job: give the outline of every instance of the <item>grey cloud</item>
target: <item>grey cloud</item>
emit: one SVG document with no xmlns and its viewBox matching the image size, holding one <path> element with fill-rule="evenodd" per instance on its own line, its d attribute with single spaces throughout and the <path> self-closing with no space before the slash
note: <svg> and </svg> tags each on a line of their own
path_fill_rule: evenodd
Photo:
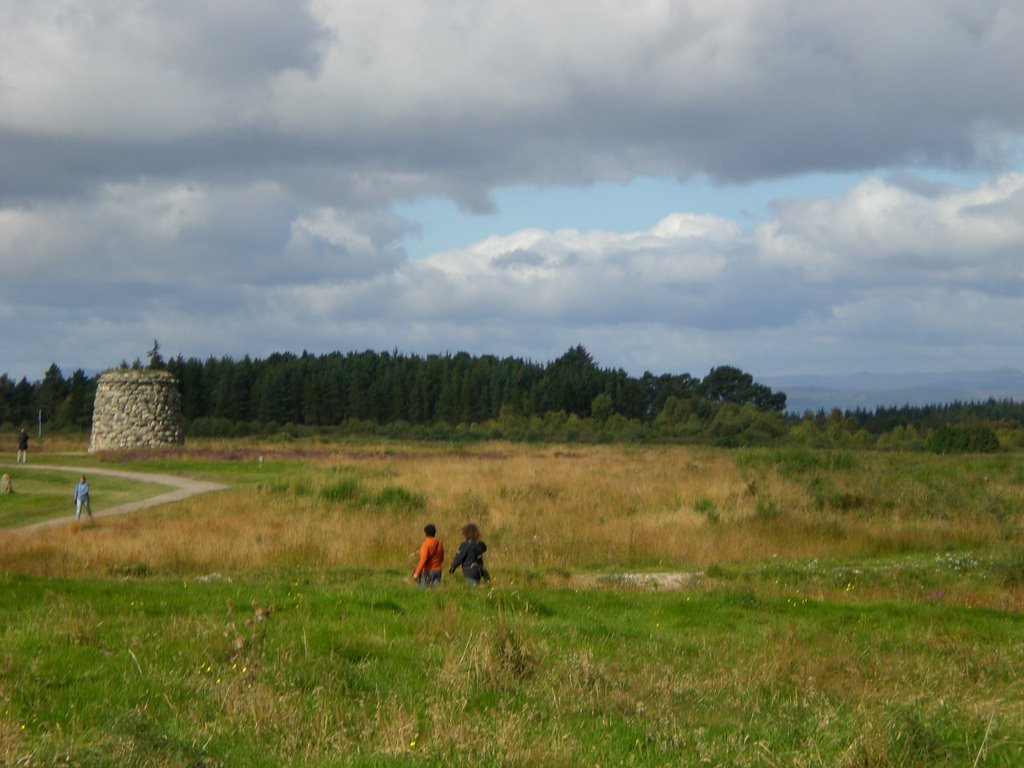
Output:
<svg viewBox="0 0 1024 768">
<path fill-rule="evenodd" d="M 910 0 L 900 3 L 835 2 L 597 4 L 583 0 L 435 4 L 424 0 L 350 0 L 344 3 L 242 3 L 22 2 L 0 0 L 0 306 L 5 360 L 109 361 L 144 353 L 153 335 L 188 354 L 257 354 L 278 348 L 419 345 L 422 352 L 446 349 L 552 355 L 581 340 L 600 357 L 652 368 L 658 347 L 713 364 L 742 359 L 792 361 L 797 340 L 850 344 L 831 364 L 871 359 L 871 344 L 895 362 L 911 354 L 883 331 L 956 308 L 975 325 L 974 347 L 983 347 L 995 327 L 1019 327 L 1024 190 L 1009 173 L 976 190 L 949 189 L 901 175 L 861 185 L 834 200 L 784 200 L 756 231 L 687 217 L 686 232 L 654 227 L 642 236 L 600 232 L 504 238 L 494 252 L 478 244 L 411 264 L 397 243 L 417 225 L 390 212 L 396 202 L 441 195 L 472 211 L 493 211 L 493 190 L 504 185 L 586 184 L 650 174 L 749 180 L 813 171 L 895 168 L 898 175 L 919 165 L 1005 171 L 1024 126 L 1024 8 L 1008 0 Z M 916 353 L 924 360 L 954 353 L 938 331 Z M 1021 340 L 1009 334 L 1005 354 L 1021 355 Z M 46 339 L 44 354 L 22 339 Z"/>
<path fill-rule="evenodd" d="M 549 233 L 533 238 L 527 254 L 544 253 L 544 258 L 522 258 L 524 251 L 491 242 L 479 246 L 499 252 L 494 258 L 472 248 L 464 257 L 440 256 L 414 266 L 427 296 L 445 295 L 444 303 L 430 306 L 400 299 L 413 315 L 434 326 L 454 322 L 528 325 L 539 320 L 560 335 L 573 328 L 578 338 L 610 338 L 613 327 L 643 328 L 668 344 L 675 338 L 713 339 L 769 366 L 774 353 L 777 365 L 796 358 L 794 350 L 814 344 L 843 347 L 846 365 L 899 365 L 902 360 L 927 367 L 973 344 L 991 349 L 991 339 L 1002 338 L 1010 356 L 1022 349 L 1017 314 L 1020 310 L 1019 253 L 1024 241 L 1018 218 L 1005 215 L 1001 200 L 1016 200 L 1016 179 L 1004 176 L 973 190 L 949 189 L 923 196 L 882 183 L 868 184 L 837 200 L 793 200 L 780 207 L 783 217 L 773 223 L 778 238 L 810 238 L 808 245 L 786 249 L 787 262 L 778 262 L 770 244 L 738 229 L 732 239 L 722 239 L 720 226 L 713 240 L 665 235 L 659 250 L 646 239 L 597 233 Z M 900 227 L 907 225 L 932 234 L 922 240 L 919 259 L 891 249 L 886 241 L 903 237 Z M 965 220 L 975 231 L 962 232 L 962 213 L 976 199 L 988 199 L 983 220 Z M 681 260 L 693 268 L 692 280 L 665 280 L 665 268 Z M 820 249 L 832 253 L 835 261 L 821 270 L 813 260 Z M 544 267 L 529 275 L 506 268 L 510 256 L 522 267 Z M 571 264 L 551 256 L 569 249 L 581 251 Z M 876 226 L 871 238 L 850 238 L 861 227 Z M 699 265 L 722 261 L 718 272 L 707 272 Z M 844 365 L 842 355 L 831 353 L 830 366 Z M 940 259 L 927 256 L 930 248 L 942 248 Z M 636 356 L 621 344 L 617 349 L 627 359 Z M 702 254 L 699 261 L 685 261 L 695 253 Z M 663 269 L 650 269 L 651 259 Z"/>
<path fill-rule="evenodd" d="M 64 31 L 74 43 L 66 61 L 57 53 L 40 65 L 43 78 L 55 79 L 57 68 L 95 65 L 93 73 L 67 73 L 95 96 L 74 107 L 52 107 L 38 94 L 0 87 L 0 142 L 7 200 L 35 190 L 65 190 L 76 176 L 84 183 L 143 174 L 216 178 L 218 174 L 283 179 L 303 196 L 304 169 L 329 168 L 342 178 L 381 179 L 380 204 L 410 191 L 402 176 L 420 176 L 413 194 L 448 194 L 472 209 L 488 210 L 490 187 L 518 183 L 586 183 L 670 170 L 682 176 L 702 172 L 721 179 L 755 179 L 810 171 L 866 169 L 885 165 L 926 163 L 959 168 L 1000 161 L 1002 142 L 1024 131 L 1024 84 L 1006 73 L 1024 71 L 1024 11 L 1011 2 L 933 0 L 887 5 L 859 3 L 685 4 L 620 12 L 613 4 L 565 3 L 554 16 L 546 3 L 524 2 L 511 15 L 487 2 L 464 14 L 456 7 L 404 2 L 390 14 L 384 2 L 305 6 L 279 0 L 269 5 L 191 2 L 182 5 L 124 5 L 125 21 L 77 13 Z M 19 51 L 19 34 L 48 19 L 9 13 L 0 41 Z M 20 74 L 35 77 L 29 53 Z M 130 111 L 104 106 L 134 100 Z M 120 81 L 125 71 L 138 72 L 127 86 Z"/>
<path fill-rule="evenodd" d="M 297 69 L 314 73 L 320 66 L 322 56 L 329 42 L 329 36 L 312 15 L 306 3 L 289 0 L 262 0 L 257 6 L 245 0 L 218 0 L 212 3 L 199 0 L 181 0 L 172 4 L 154 4 L 147 9 L 153 14 L 146 20 L 152 36 L 139 42 L 156 47 L 157 55 L 170 66 L 181 68 L 191 76 L 206 80 L 211 77 L 222 80 L 229 86 L 244 82 L 260 82 L 280 71 Z"/>
<path fill-rule="evenodd" d="M 546 259 L 542 256 L 536 253 L 529 251 L 517 249 L 503 254 L 494 259 L 494 265 L 499 268 L 504 269 L 514 269 L 520 266 L 540 266 L 546 264 Z"/>
</svg>

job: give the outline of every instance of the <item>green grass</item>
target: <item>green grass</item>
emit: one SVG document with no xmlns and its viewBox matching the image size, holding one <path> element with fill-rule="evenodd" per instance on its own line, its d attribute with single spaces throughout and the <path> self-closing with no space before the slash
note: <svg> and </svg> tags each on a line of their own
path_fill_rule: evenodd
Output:
<svg viewBox="0 0 1024 768">
<path fill-rule="evenodd" d="M 876 514 L 899 508 L 904 515 L 924 519 L 952 519 L 967 510 L 1002 521 L 1017 519 L 1024 515 L 1024 474 L 1019 467 L 1019 454 L 1000 454 L 937 456 L 921 452 L 903 453 L 817 451 L 806 448 L 745 449 L 736 453 L 736 466 L 753 480 L 772 471 L 799 484 L 817 509 L 852 514 Z"/>
<path fill-rule="evenodd" d="M 394 512 L 417 512 L 423 510 L 426 506 L 426 497 L 422 494 L 413 492 L 403 487 L 394 485 L 388 485 L 381 489 L 374 497 L 373 501 L 377 506 L 389 509 Z"/>
<path fill-rule="evenodd" d="M 341 480 L 325 485 L 321 490 L 320 494 L 321 498 L 328 502 L 346 502 L 354 500 L 358 497 L 359 489 L 359 482 L 357 478 L 353 477 L 348 477 Z"/>
<path fill-rule="evenodd" d="M 73 494 L 80 473 L 52 470 L 20 470 L 15 467 L 2 467 L 1 470 L 11 476 L 14 493 L 0 495 L 0 529 L 29 524 L 55 518 L 69 517 L 74 514 Z M 94 474 L 88 474 L 91 502 L 94 513 L 119 505 L 151 497 L 167 491 L 168 486 Z"/>
<path fill-rule="evenodd" d="M 1024 618 L 1021 614 L 1024 556 L 1014 545 L 1024 505 L 1019 456 L 951 457 L 796 450 L 736 452 L 743 479 L 733 496 L 701 490 L 691 504 L 703 523 L 692 535 L 715 539 L 754 530 L 797 536 L 795 509 L 807 507 L 840 536 L 870 521 L 883 534 L 893 509 L 912 521 L 966 521 L 978 536 L 917 539 L 869 550 L 869 557 L 716 560 L 682 588 L 638 588 L 610 561 L 591 574 L 578 572 L 583 556 L 573 549 L 564 568 L 517 562 L 507 552 L 542 500 L 560 509 L 572 500 L 572 486 L 471 484 L 447 500 L 457 519 L 485 520 L 498 493 L 516 496 L 520 516 L 491 521 L 488 532 L 495 582 L 475 591 L 447 574 L 441 591 L 418 592 L 391 549 L 381 568 L 338 570 L 294 566 L 315 561 L 316 547 L 287 559 L 287 565 L 227 571 L 157 563 L 131 533 L 115 558 L 103 527 L 30 550 L 29 557 L 62 558 L 93 545 L 88 575 L 62 579 L 0 573 L 0 765 L 145 766 L 596 766 L 1016 766 L 1024 764 Z M 219 514 L 251 514 L 249 506 L 307 507 L 328 518 L 340 536 L 363 536 L 385 549 L 410 529 L 417 547 L 421 513 L 438 502 L 400 465 L 354 467 L 342 453 L 314 461 L 269 452 L 262 463 L 251 450 L 108 459 L 98 465 L 184 474 L 230 483 L 241 491 L 226 500 L 209 495 L 187 536 L 212 536 Z M 0 498 L 0 527 L 31 518 L 33 504 L 69 514 L 74 476 L 49 470 L 15 475 L 16 496 Z M 90 474 L 96 501 L 163 490 Z M 730 518 L 734 497 L 748 500 L 750 522 Z M 650 570 L 701 570 L 701 566 L 658 562 Z"/>
<path fill-rule="evenodd" d="M 211 457 L 185 455 L 170 455 L 154 459 L 140 458 L 131 453 L 121 457 L 114 453 L 104 461 L 101 466 L 129 471 L 163 473 L 185 475 L 199 479 L 225 483 L 241 486 L 280 482 L 303 476 L 308 470 L 308 466 L 301 461 L 268 459 L 261 463 L 255 457 L 244 455 L 235 457 L 219 455 Z"/>
<path fill-rule="evenodd" d="M 169 579 L 54 580 L 0 576 L 0 742 L 10 756 L 32 755 L 30 765 L 197 766 L 545 765 L 790 765 L 1015 766 L 1024 756 L 1021 680 L 1024 675 L 1023 618 L 998 612 L 931 605 L 837 604 L 785 597 L 766 598 L 744 589 L 709 592 L 580 591 L 519 586 L 471 590 L 452 579 L 437 593 L 419 593 L 397 573 L 350 572 Z M 255 609 L 271 607 L 269 618 L 259 620 Z"/>
</svg>

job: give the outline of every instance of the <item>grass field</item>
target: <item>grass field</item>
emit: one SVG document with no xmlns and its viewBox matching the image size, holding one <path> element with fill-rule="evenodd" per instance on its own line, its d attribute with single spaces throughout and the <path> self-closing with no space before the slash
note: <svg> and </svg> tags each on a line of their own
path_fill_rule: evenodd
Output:
<svg viewBox="0 0 1024 768">
<path fill-rule="evenodd" d="M 625 447 L 207 442 L 179 452 L 98 457 L 97 466 L 166 472 L 228 483 L 231 489 L 97 524 L 0 533 L 0 765 L 150 766 L 629 765 L 1014 766 L 1024 764 L 1024 526 L 1024 463 L 1020 454 L 956 457 L 897 453 Z M 457 528 L 471 519 L 480 525 L 489 546 L 490 585 L 473 591 L 449 576 L 437 593 L 420 593 L 409 579 L 424 523 L 433 521 L 451 553 L 458 543 Z"/>
<path fill-rule="evenodd" d="M 35 465 L 30 469 L 0 464 L 0 471 L 11 476 L 14 493 L 0 496 L 0 529 L 21 526 L 61 517 L 72 517 L 75 512 L 73 498 L 74 489 L 79 479 L 79 473 L 58 470 L 40 469 Z M 95 498 L 102 498 L 104 506 L 108 508 L 154 496 L 166 490 L 165 486 L 99 475 L 87 474 L 91 495 Z M 72 462 L 77 466 L 80 462 Z"/>
</svg>

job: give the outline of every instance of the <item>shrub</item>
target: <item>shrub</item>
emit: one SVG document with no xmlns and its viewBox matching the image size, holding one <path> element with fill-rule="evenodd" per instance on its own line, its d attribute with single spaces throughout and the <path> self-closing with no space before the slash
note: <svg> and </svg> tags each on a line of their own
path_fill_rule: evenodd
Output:
<svg viewBox="0 0 1024 768">
<path fill-rule="evenodd" d="M 775 453 L 775 460 L 780 472 L 783 476 L 790 477 L 801 474 L 820 468 L 822 464 L 822 452 L 804 447 L 784 448 Z"/>
<path fill-rule="evenodd" d="M 334 483 L 324 486 L 320 492 L 320 497 L 324 500 L 330 502 L 338 502 L 349 501 L 357 497 L 359 489 L 359 481 L 355 478 L 344 478 Z"/>
<path fill-rule="evenodd" d="M 375 496 L 375 503 L 379 506 L 388 507 L 395 511 L 412 511 L 425 509 L 426 499 L 423 494 L 412 492 L 400 486 L 386 486 Z"/>
<path fill-rule="evenodd" d="M 774 499 L 768 498 L 759 498 L 756 503 L 755 512 L 758 519 L 765 520 L 771 520 L 780 516 L 781 512 L 778 504 Z"/>
<path fill-rule="evenodd" d="M 968 426 L 949 426 L 938 428 L 930 433 L 927 440 L 927 446 L 930 451 L 937 453 L 993 452 L 1000 448 L 999 440 L 992 428 L 985 425 L 970 425 Z"/>
<path fill-rule="evenodd" d="M 1024 551 L 1018 551 L 1006 562 L 1001 565 L 1002 578 L 1003 586 L 1007 588 L 1014 588 L 1024 585 Z"/>
<path fill-rule="evenodd" d="M 813 478 L 808 484 L 808 490 L 818 510 L 829 509 L 840 511 L 848 511 L 863 507 L 866 502 L 864 497 L 859 494 L 839 489 L 833 481 L 827 477 L 818 476 Z"/>
<path fill-rule="evenodd" d="M 200 437 L 228 437 L 234 424 L 229 419 L 221 417 L 202 417 L 194 420 L 186 426 L 186 433 L 191 436 Z"/>
<path fill-rule="evenodd" d="M 720 515 L 713 500 L 707 497 L 702 497 L 697 499 L 694 505 L 695 511 L 703 515 L 710 524 L 718 524 L 720 521 Z"/>
</svg>

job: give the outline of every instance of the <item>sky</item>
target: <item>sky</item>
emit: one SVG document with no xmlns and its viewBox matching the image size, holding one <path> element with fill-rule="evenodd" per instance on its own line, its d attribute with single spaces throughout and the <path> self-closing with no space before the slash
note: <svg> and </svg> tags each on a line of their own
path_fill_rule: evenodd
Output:
<svg viewBox="0 0 1024 768">
<path fill-rule="evenodd" d="M 773 0 L 70 0 L 0 0 L 0 372 L 38 381 L 50 365 L 93 372 L 145 357 L 157 339 L 164 357 L 264 357 L 274 352 L 391 351 L 420 355 L 465 352 L 548 362 L 581 343 L 601 367 L 702 376 L 717 365 L 734 365 L 758 377 L 979 370 L 1024 366 L 1024 4 L 1015 0 Z"/>
</svg>

